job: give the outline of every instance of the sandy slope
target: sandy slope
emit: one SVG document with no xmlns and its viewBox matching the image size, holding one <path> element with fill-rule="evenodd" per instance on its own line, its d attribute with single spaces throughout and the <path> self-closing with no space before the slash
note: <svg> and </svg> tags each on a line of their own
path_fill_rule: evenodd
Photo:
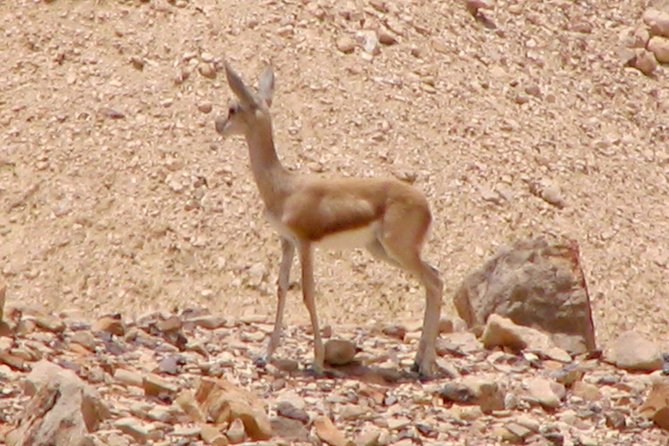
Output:
<svg viewBox="0 0 669 446">
<path fill-rule="evenodd" d="M 167 2 L 59 1 L 51 3 L 17 0 L 0 4 L 0 235 L 0 269 L 9 286 L 9 301 L 60 310 L 75 308 L 90 312 L 119 311 L 134 314 L 151 309 L 203 305 L 232 315 L 273 312 L 279 245 L 269 226 L 260 219 L 261 209 L 242 140 L 221 141 L 213 130 L 213 117 L 224 110 L 230 94 L 221 72 L 214 80 L 197 72 L 202 60 L 227 58 L 249 80 L 270 60 L 278 80 L 274 106 L 276 139 L 284 162 L 292 168 L 334 174 L 415 176 L 415 185 L 429 195 L 436 218 L 428 257 L 444 272 L 446 313 L 452 313 L 451 296 L 463 277 L 500 246 L 517 237 L 545 232 L 565 234 L 579 240 L 601 339 L 631 326 L 667 341 L 669 333 L 669 128 L 669 84 L 665 67 L 652 79 L 621 65 L 616 56 L 620 33 L 639 24 L 644 2 L 498 1 L 487 15 L 498 27 L 493 31 L 476 22 L 458 2 L 391 1 L 385 13 L 363 1 L 338 2 L 327 0 L 241 2 L 204 0 L 172 5 Z M 319 255 L 320 314 L 328 322 L 420 318 L 424 297 L 414 281 L 370 259 L 365 253 Z M 395 31 L 399 42 L 372 57 L 361 48 L 343 55 L 335 40 L 382 25 Z M 561 210 L 532 195 L 529 186 L 541 181 L 560 188 L 567 207 Z M 291 295 L 291 319 L 306 319 L 297 289 Z M 187 80 L 175 84 L 176 74 L 190 71 Z M 131 62 L 132 57 L 144 60 L 141 70 Z M 210 115 L 197 110 L 212 104 Z M 110 109 L 124 114 L 113 120 Z"/>
</svg>

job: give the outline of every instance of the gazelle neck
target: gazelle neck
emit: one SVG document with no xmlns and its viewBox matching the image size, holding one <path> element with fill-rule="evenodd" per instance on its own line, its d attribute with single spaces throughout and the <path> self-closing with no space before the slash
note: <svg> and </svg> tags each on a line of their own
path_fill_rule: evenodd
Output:
<svg viewBox="0 0 669 446">
<path fill-rule="evenodd" d="M 273 139 L 272 125 L 270 119 L 267 120 L 254 126 L 245 136 L 248 145 L 252 172 L 262 198 L 266 206 L 271 210 L 281 202 L 289 186 L 289 180 L 290 174 L 283 166 L 278 158 Z"/>
</svg>

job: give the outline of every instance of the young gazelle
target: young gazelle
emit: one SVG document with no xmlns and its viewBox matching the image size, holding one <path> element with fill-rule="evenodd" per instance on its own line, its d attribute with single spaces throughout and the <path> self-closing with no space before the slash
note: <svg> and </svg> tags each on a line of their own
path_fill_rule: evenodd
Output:
<svg viewBox="0 0 669 446">
<path fill-rule="evenodd" d="M 426 289 L 426 302 L 422 332 L 414 365 L 422 377 L 432 377 L 435 371 L 435 342 L 438 332 L 442 294 L 442 282 L 437 271 L 421 259 L 421 249 L 431 222 L 431 214 L 425 196 L 413 187 L 394 179 L 368 178 L 331 178 L 297 175 L 286 170 L 278 159 L 274 144 L 270 108 L 274 86 L 274 74 L 269 66 L 259 78 L 257 95 L 252 92 L 226 62 L 225 67 L 228 84 L 238 100 L 230 105 L 227 117 L 217 117 L 215 124 L 216 131 L 223 136 L 238 134 L 245 135 L 249 150 L 251 169 L 265 207 L 265 215 L 281 237 L 282 257 L 278 279 L 278 303 L 274 328 L 265 355 L 259 362 L 264 363 L 270 360 L 279 343 L 291 265 L 296 249 L 301 263 L 303 299 L 310 317 L 314 336 L 314 356 L 313 371 L 318 374 L 323 372 L 324 352 L 316 310 L 313 265 L 314 248 L 318 246 L 331 248 L 366 247 L 374 257 L 387 261 L 415 275 Z"/>
</svg>

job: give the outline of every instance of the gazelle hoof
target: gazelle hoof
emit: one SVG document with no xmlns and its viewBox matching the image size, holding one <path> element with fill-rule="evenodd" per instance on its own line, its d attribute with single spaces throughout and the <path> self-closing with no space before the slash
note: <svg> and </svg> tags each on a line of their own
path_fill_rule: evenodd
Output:
<svg viewBox="0 0 669 446">
<path fill-rule="evenodd" d="M 253 362 L 256 367 L 261 368 L 265 368 L 268 364 L 269 362 L 267 357 L 263 355 L 264 356 L 259 356 L 255 358 Z"/>
<path fill-rule="evenodd" d="M 427 365 L 423 364 L 423 368 L 422 366 L 416 362 L 414 362 L 411 367 L 411 372 L 417 375 L 417 379 L 422 382 L 430 381 L 435 378 L 435 371 L 434 373 L 435 365 L 433 364 Z"/>
</svg>

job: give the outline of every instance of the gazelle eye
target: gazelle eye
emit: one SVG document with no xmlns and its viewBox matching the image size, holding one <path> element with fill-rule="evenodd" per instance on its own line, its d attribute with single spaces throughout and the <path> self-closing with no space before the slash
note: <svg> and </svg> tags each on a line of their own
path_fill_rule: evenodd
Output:
<svg viewBox="0 0 669 446">
<path fill-rule="evenodd" d="M 230 116 L 234 115 L 236 112 L 236 108 L 234 106 L 230 106 L 228 111 L 229 115 Z"/>
</svg>

